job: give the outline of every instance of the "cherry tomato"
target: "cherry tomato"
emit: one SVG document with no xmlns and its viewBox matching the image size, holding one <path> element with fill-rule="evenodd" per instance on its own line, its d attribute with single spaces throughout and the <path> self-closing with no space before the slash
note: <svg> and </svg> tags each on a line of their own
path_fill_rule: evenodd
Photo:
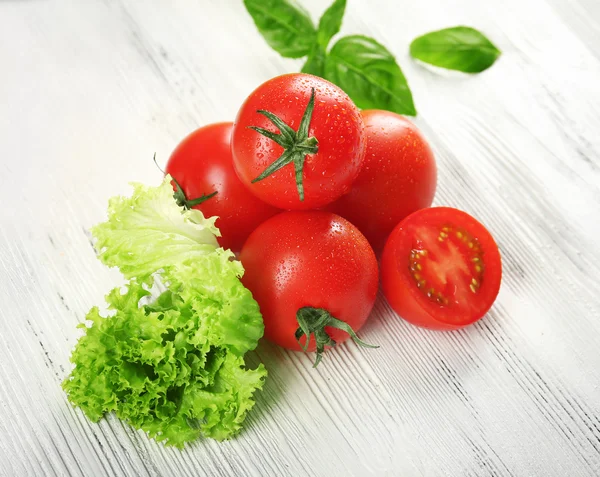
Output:
<svg viewBox="0 0 600 477">
<path fill-rule="evenodd" d="M 383 291 L 390 305 L 401 317 L 414 324 L 428 328 L 446 330 L 461 328 L 478 320 L 490 309 L 498 294 L 502 275 L 501 259 L 498 248 L 493 238 L 483 225 L 466 213 L 453 208 L 437 207 L 417 211 L 402 221 L 392 232 L 385 246 L 381 260 L 381 277 Z"/>
<path fill-rule="evenodd" d="M 249 236 L 239 256 L 245 270 L 242 280 L 259 304 L 265 325 L 265 336 L 268 340 L 291 350 L 317 350 L 317 365 L 325 346 L 333 346 L 351 337 L 359 344 L 368 346 L 354 335 L 365 322 L 374 304 L 378 287 L 378 270 L 376 258 L 366 238 L 348 221 L 332 213 L 321 211 L 283 212 L 264 222 Z"/>
<path fill-rule="evenodd" d="M 326 209 L 346 218 L 359 228 L 368 239 L 376 251 L 380 251 L 393 228 L 404 218 L 417 210 L 430 206 L 435 194 L 437 178 L 437 169 L 433 153 L 426 140 L 414 124 L 407 119 L 393 112 L 378 110 L 364 110 L 362 114 L 365 124 L 367 139 L 367 147 L 363 167 L 350 191 Z"/>
<path fill-rule="evenodd" d="M 349 190 L 352 183 L 358 175 L 364 158 L 365 144 L 364 123 L 358 110 L 350 99 L 340 88 L 321 78 L 305 74 L 288 74 L 271 79 L 260 86 L 250 95 L 242 106 L 235 121 L 232 139 L 232 148 L 235 168 L 240 178 L 257 197 L 274 206 L 287 209 L 309 209 L 323 206 L 333 201 Z"/>
<path fill-rule="evenodd" d="M 179 192 L 181 205 L 189 205 L 201 211 L 206 216 L 218 216 L 216 224 L 222 235 L 217 240 L 222 247 L 239 251 L 248 235 L 262 222 L 276 213 L 277 209 L 261 201 L 248 191 L 238 178 L 233 168 L 230 144 L 231 132 L 233 127 L 233 123 L 219 123 L 205 126 L 193 132 L 182 141 L 173 152 L 166 166 L 166 172 L 172 176 L 181 189 Z"/>
</svg>

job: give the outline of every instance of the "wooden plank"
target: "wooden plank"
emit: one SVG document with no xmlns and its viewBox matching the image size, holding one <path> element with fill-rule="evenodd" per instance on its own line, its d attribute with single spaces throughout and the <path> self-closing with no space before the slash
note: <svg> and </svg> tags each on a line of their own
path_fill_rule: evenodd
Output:
<svg viewBox="0 0 600 477">
<path fill-rule="evenodd" d="M 439 166 L 439 188 L 435 203 L 463 208 L 487 224 L 502 248 L 505 275 L 498 302 L 485 320 L 467 329 L 451 333 L 427 332 L 400 321 L 381 297 L 362 336 L 381 345 L 380 350 L 361 350 L 350 344 L 340 346 L 314 371 L 310 356 L 283 351 L 263 342 L 251 359 L 264 362 L 271 374 L 242 435 L 224 444 L 205 440 L 183 451 L 165 449 L 112 417 L 96 426 L 69 405 L 59 385 L 71 368 L 67 358 L 80 333 L 74 327 L 120 278 L 96 261 L 87 230 L 104 217 L 107 198 L 127 191 L 127 181 L 157 182 L 161 176 L 150 161 L 154 152 L 163 163 L 178 140 L 200 124 L 233 118 L 242 100 L 257 85 L 271 76 L 298 69 L 301 62 L 281 59 L 264 44 L 239 1 L 204 1 L 136 2 L 132 0 L 97 0 L 70 5 L 42 2 L 0 2 L 0 144 L 3 155 L 0 166 L 0 338 L 0 476 L 79 475 L 167 476 L 288 475 L 597 475 L 600 471 L 599 337 L 600 217 L 600 61 L 593 47 L 600 25 L 594 4 L 581 0 L 544 0 L 494 2 L 425 0 L 406 6 L 403 2 L 351 0 L 342 32 L 371 34 L 395 52 L 410 82 L 420 114 L 416 121 L 434 146 Z M 487 33 L 504 51 L 499 63 L 482 75 L 467 77 L 430 71 L 408 60 L 407 44 L 422 32 L 457 24 L 472 24 Z M 321 1 L 303 1 L 315 16 L 325 8 Z"/>
</svg>

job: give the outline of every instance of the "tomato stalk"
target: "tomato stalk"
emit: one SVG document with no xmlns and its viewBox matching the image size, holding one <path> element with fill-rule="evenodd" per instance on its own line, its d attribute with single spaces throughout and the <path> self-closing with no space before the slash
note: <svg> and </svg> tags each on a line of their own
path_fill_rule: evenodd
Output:
<svg viewBox="0 0 600 477">
<path fill-rule="evenodd" d="M 218 191 L 215 191 L 209 194 L 204 194 L 198 198 L 192 199 L 188 199 L 180 184 L 178 182 L 172 175 L 171 177 L 172 181 L 175 185 L 176 190 L 173 195 L 174 198 L 177 204 L 185 209 L 190 209 L 197 205 L 202 203 L 216 195 Z M 161 169 L 156 160 L 156 152 L 153 157 L 153 161 L 160 171 L 165 175 L 167 175 L 165 171 Z"/>
<path fill-rule="evenodd" d="M 176 188 L 174 195 L 174 197 L 178 205 L 186 209 L 190 209 L 197 205 L 202 203 L 216 195 L 218 191 L 215 191 L 209 194 L 204 194 L 198 198 L 192 199 L 187 199 L 186 195 L 178 182 L 173 178 L 172 179 Z"/>
<path fill-rule="evenodd" d="M 316 368 L 321 361 L 325 346 L 335 347 L 336 343 L 324 330 L 326 326 L 340 329 L 348 333 L 354 342 L 358 345 L 369 348 L 377 348 L 380 346 L 369 344 L 360 340 L 350 325 L 332 316 L 326 309 L 309 307 L 303 307 L 298 310 L 296 316 L 299 326 L 295 333 L 296 339 L 302 348 L 307 351 L 310 340 L 310 335 L 314 334 L 316 345 L 316 358 L 313 367 Z M 303 345 L 300 340 L 303 336 L 307 336 Z"/>
<path fill-rule="evenodd" d="M 300 200 L 304 201 L 303 171 L 306 155 L 311 154 L 316 154 L 318 151 L 318 141 L 316 137 L 309 137 L 309 128 L 314 108 L 315 98 L 315 90 L 312 88 L 311 96 L 302 118 L 298 131 L 295 131 L 280 118 L 271 112 L 264 110 L 257 110 L 257 113 L 264 115 L 279 129 L 280 133 L 278 134 L 263 128 L 253 126 L 249 126 L 249 128 L 272 140 L 284 148 L 282 155 L 268 166 L 261 174 L 251 182 L 254 183 L 264 179 L 290 163 L 294 163 L 295 177 L 296 185 Z"/>
</svg>

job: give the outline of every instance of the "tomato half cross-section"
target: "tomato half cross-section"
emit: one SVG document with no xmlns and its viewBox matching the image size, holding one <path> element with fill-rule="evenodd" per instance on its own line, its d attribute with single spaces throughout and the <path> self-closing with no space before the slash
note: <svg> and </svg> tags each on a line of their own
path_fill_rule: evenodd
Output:
<svg viewBox="0 0 600 477">
<path fill-rule="evenodd" d="M 327 209 L 344 217 L 358 227 L 371 243 L 376 252 L 380 252 L 393 228 L 403 219 L 415 211 L 430 206 L 436 193 L 437 171 L 434 155 L 425 137 L 411 121 L 395 113 L 381 110 L 366 110 L 361 112 L 364 120 L 367 139 L 367 148 L 362 169 L 350 191 L 332 204 Z"/>
<path fill-rule="evenodd" d="M 366 238 L 348 221 L 332 213 L 320 211 L 296 211 L 282 213 L 264 222 L 250 235 L 239 256 L 245 270 L 242 281 L 259 304 L 265 325 L 265 336 L 268 340 L 291 350 L 317 351 L 315 366 L 320 362 L 324 350 L 351 337 L 358 345 L 369 346 L 357 337 L 356 333 L 366 321 L 374 304 L 378 287 L 378 270 L 376 258 Z"/>
<path fill-rule="evenodd" d="M 173 152 L 167 164 L 165 172 L 171 175 L 175 181 L 176 197 L 181 206 L 200 210 L 206 217 L 219 216 L 215 224 L 221 232 L 218 242 L 222 247 L 231 249 L 235 252 L 239 251 L 249 234 L 261 223 L 278 212 L 279 210 L 261 201 L 253 195 L 239 179 L 234 171 L 231 153 L 231 134 L 234 124 L 229 122 L 208 125 L 195 130 L 182 141 Z"/>
<path fill-rule="evenodd" d="M 363 121 L 359 111 L 349 97 L 337 86 L 321 78 L 305 74 L 288 74 L 271 79 L 260 86 L 246 99 L 236 118 L 232 139 L 232 149 L 235 168 L 241 180 L 260 199 L 278 208 L 299 210 L 317 208 L 332 202 L 350 189 L 351 185 L 358 175 L 364 158 L 365 144 L 365 134 Z"/>
<path fill-rule="evenodd" d="M 392 232 L 385 246 L 381 260 L 381 277 L 384 294 L 392 308 L 405 320 L 423 327 L 442 330 L 449 330 L 464 327 L 482 318 L 490 308 L 498 295 L 502 274 L 501 257 L 494 239 L 484 226 L 468 214 L 456 209 L 444 207 L 436 207 L 417 211 L 402 221 Z"/>
</svg>

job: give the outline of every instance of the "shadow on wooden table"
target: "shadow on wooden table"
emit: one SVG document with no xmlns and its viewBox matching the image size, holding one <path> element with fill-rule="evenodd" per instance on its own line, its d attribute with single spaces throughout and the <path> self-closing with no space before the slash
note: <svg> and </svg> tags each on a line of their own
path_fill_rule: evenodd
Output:
<svg viewBox="0 0 600 477">
<path fill-rule="evenodd" d="M 254 369 L 261 363 L 265 366 L 269 374 L 265 380 L 262 391 L 255 393 L 255 406 L 248 415 L 247 420 L 249 425 L 244 426 L 245 429 L 255 426 L 266 415 L 271 415 L 276 403 L 280 402 L 281 398 L 286 386 L 284 373 L 281 372 L 281 368 L 287 365 L 283 362 L 287 360 L 286 351 L 268 342 L 263 338 L 256 349 L 246 354 L 246 364 L 248 368 Z"/>
</svg>

